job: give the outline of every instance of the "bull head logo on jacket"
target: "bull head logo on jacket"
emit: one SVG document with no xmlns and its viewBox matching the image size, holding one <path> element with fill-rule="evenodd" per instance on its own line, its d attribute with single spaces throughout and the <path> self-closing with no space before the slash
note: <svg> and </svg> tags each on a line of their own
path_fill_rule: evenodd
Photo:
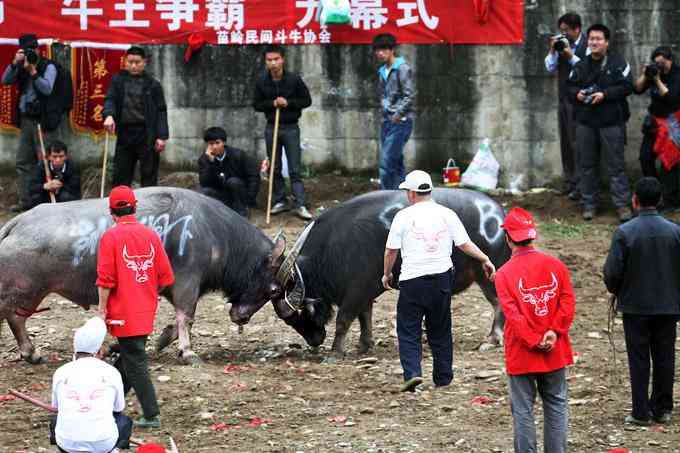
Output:
<svg viewBox="0 0 680 453">
<path fill-rule="evenodd" d="M 552 279 L 551 284 L 524 289 L 522 280 L 520 277 L 518 288 L 524 302 L 534 305 L 535 315 L 541 317 L 548 315 L 549 311 L 547 303 L 556 296 L 556 291 L 558 287 L 558 281 L 554 273 L 551 273 Z"/>
<path fill-rule="evenodd" d="M 153 262 L 155 255 L 155 250 L 152 244 L 150 244 L 150 251 L 148 255 L 139 255 L 129 256 L 125 244 L 123 248 L 123 258 L 127 267 L 136 272 L 136 281 L 139 283 L 146 283 L 149 279 L 147 270 L 153 267 Z"/>
</svg>

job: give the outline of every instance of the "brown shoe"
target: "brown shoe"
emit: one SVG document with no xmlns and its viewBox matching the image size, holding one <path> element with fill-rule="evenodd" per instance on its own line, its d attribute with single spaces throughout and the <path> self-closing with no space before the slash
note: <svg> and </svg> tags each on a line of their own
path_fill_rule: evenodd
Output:
<svg viewBox="0 0 680 453">
<path fill-rule="evenodd" d="M 617 208 L 617 213 L 620 223 L 624 223 L 630 220 L 631 220 L 632 216 L 631 210 L 627 207 L 620 207 L 622 208 Z"/>
</svg>

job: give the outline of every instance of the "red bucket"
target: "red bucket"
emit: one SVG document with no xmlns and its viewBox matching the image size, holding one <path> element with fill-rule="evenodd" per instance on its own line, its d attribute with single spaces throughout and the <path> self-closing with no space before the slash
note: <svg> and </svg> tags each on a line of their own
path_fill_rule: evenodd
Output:
<svg viewBox="0 0 680 453">
<path fill-rule="evenodd" d="M 454 187 L 460 185 L 460 169 L 456 166 L 453 158 L 450 158 L 447 162 L 446 167 L 443 168 L 442 175 L 444 185 L 450 187 Z"/>
</svg>

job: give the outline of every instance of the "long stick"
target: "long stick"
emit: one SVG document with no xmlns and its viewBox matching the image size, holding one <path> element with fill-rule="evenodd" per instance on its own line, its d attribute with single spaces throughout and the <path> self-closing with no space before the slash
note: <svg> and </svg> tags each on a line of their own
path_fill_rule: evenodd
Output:
<svg viewBox="0 0 680 453">
<path fill-rule="evenodd" d="M 25 394 L 13 389 L 9 389 L 9 393 L 36 406 L 46 410 L 52 413 L 58 413 L 58 409 L 38 399 Z M 134 438 L 131 437 L 129 440 L 130 444 L 137 446 L 145 444 L 143 440 Z M 177 448 L 173 445 L 173 452 Z M 174 444 L 174 441 L 171 442 Z"/>
<path fill-rule="evenodd" d="M 276 107 L 275 120 L 273 135 L 272 154 L 270 165 L 270 171 L 268 189 L 268 196 L 266 216 L 266 224 L 268 225 L 270 222 L 270 216 L 271 214 L 272 202 L 273 184 L 276 161 L 277 148 L 278 142 L 278 134 L 280 114 L 280 108 Z"/>
<path fill-rule="evenodd" d="M 46 152 L 44 144 L 43 135 L 40 122 L 37 124 L 39 140 L 41 148 L 42 156 L 45 172 L 45 176 L 46 182 L 50 182 L 52 178 L 50 174 L 48 161 L 47 159 Z M 50 198 L 51 203 L 56 203 L 56 198 L 54 192 L 48 191 Z"/>
<path fill-rule="evenodd" d="M 103 160 L 102 171 L 101 185 L 100 194 L 100 198 L 103 198 L 104 196 L 106 177 L 107 160 L 109 145 L 109 134 L 108 129 L 105 134 L 105 143 Z"/>
</svg>

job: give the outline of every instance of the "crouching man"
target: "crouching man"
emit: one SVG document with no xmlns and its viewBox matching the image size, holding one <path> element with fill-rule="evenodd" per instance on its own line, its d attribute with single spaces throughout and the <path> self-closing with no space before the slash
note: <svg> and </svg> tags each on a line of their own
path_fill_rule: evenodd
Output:
<svg viewBox="0 0 680 453">
<path fill-rule="evenodd" d="M 54 141 L 46 148 L 46 155 L 48 162 L 48 167 L 50 174 L 50 182 L 46 178 L 46 170 L 43 161 L 37 164 L 30 186 L 30 191 L 31 207 L 37 206 L 38 204 L 50 202 L 50 192 L 54 194 L 56 202 L 64 202 L 77 200 L 81 199 L 81 192 L 80 171 L 77 163 L 69 158 L 67 145 L 60 141 Z"/>
<path fill-rule="evenodd" d="M 107 331 L 104 321 L 98 316 L 87 321 L 74 335 L 74 360 L 58 368 L 53 377 L 52 394 L 52 405 L 58 409 L 58 415 L 51 423 L 51 443 L 56 443 L 59 452 L 75 452 L 108 453 L 117 448 L 128 448 L 132 427 L 132 420 L 121 413 L 125 407 L 125 402 L 121 375 L 115 368 L 102 360 L 100 351 Z"/>
</svg>

